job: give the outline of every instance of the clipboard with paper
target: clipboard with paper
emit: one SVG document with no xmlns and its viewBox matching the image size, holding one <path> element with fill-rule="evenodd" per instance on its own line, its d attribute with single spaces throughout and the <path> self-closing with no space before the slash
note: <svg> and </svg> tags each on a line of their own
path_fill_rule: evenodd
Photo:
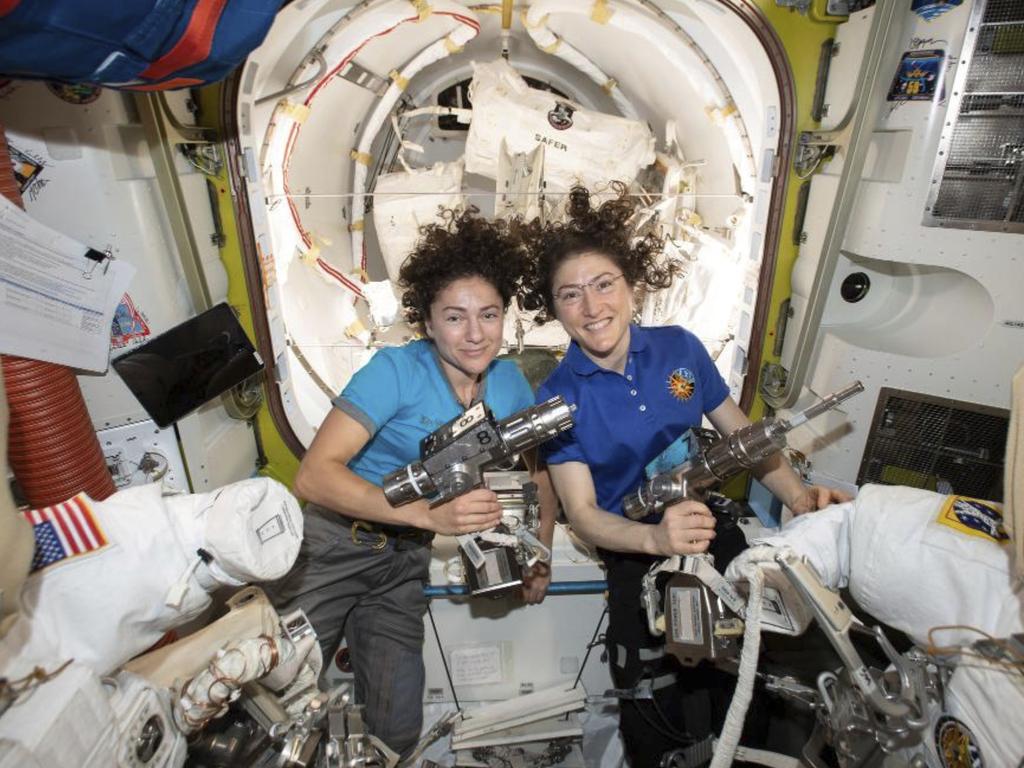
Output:
<svg viewBox="0 0 1024 768">
<path fill-rule="evenodd" d="M 0 352 L 98 372 L 106 371 L 109 361 L 110 331 L 113 314 L 135 271 L 134 267 L 94 249 L 40 223 L 14 204 L 0 196 L 0 307 L 4 320 L 0 332 Z"/>
</svg>

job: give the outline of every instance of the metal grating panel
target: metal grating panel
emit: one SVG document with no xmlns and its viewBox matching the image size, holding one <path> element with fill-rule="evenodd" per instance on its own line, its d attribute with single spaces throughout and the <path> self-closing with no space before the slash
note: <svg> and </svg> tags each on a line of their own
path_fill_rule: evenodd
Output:
<svg viewBox="0 0 1024 768">
<path fill-rule="evenodd" d="M 1024 3 L 1019 0 L 979 0 L 972 12 L 961 58 L 952 88 L 946 129 L 941 138 L 924 220 L 924 225 L 1003 231 L 1024 232 Z"/>
<path fill-rule="evenodd" d="M 880 392 L 871 429 L 858 475 L 857 484 L 876 483 L 890 485 L 904 485 L 1002 502 L 1003 472 L 1009 415 L 1009 411 L 965 402 L 933 397 L 900 389 L 883 388 Z"/>
</svg>

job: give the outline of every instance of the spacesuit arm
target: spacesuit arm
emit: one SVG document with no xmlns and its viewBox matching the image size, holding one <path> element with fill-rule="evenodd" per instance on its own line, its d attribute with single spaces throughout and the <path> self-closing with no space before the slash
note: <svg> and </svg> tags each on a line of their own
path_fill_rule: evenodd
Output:
<svg viewBox="0 0 1024 768">
<path fill-rule="evenodd" d="M 781 452 L 777 452 L 763 461 L 754 472 L 760 481 L 796 515 L 820 509 L 833 503 L 849 501 L 851 497 L 841 491 L 821 486 L 806 486 Z M 727 435 L 752 423 L 731 397 L 727 397 L 720 405 L 708 414 L 708 419 L 720 434 Z"/>
<path fill-rule="evenodd" d="M 466 533 L 492 527 L 500 521 L 501 509 L 493 492 L 485 488 L 475 489 L 450 502 L 431 509 L 426 501 L 421 500 L 396 508 L 388 503 L 381 488 L 365 480 L 349 469 L 348 464 L 363 448 L 371 437 L 366 428 L 355 419 L 338 409 L 332 409 L 322 424 L 300 465 L 294 485 L 298 496 L 356 519 L 401 526 L 409 525 L 443 534 Z"/>
<path fill-rule="evenodd" d="M 714 536 L 714 519 L 704 504 L 693 501 L 686 501 L 668 508 L 659 524 L 652 525 L 636 522 L 602 509 L 598 506 L 592 477 L 589 467 L 580 461 L 549 465 L 549 469 L 555 489 L 573 528 L 587 542 L 611 551 L 644 553 L 653 555 L 694 554 L 705 551 Z"/>
</svg>

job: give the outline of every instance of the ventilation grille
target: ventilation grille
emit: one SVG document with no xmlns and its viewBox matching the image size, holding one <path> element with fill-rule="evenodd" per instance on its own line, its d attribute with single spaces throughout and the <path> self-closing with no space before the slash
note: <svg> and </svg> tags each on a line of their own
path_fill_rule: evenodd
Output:
<svg viewBox="0 0 1024 768">
<path fill-rule="evenodd" d="M 1002 502 L 1004 458 L 1009 416 L 1009 411 L 965 402 L 933 397 L 903 390 L 883 388 L 880 393 L 871 429 L 858 475 L 858 484 L 871 483 L 902 485 Z"/>
<path fill-rule="evenodd" d="M 1024 232 L 1024 3 L 1019 0 L 981 0 L 974 8 L 952 88 L 946 130 L 941 139 L 924 221 L 924 225 L 1020 232 Z"/>
</svg>

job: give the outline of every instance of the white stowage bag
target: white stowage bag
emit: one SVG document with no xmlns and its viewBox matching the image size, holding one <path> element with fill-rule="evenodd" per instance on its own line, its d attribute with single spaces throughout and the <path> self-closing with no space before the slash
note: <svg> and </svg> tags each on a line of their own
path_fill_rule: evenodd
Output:
<svg viewBox="0 0 1024 768">
<path fill-rule="evenodd" d="M 503 59 L 487 63 L 473 63 L 474 75 L 471 86 L 472 116 L 464 157 L 466 171 L 496 179 L 503 140 L 509 154 L 528 153 L 539 144 L 545 144 L 544 177 L 548 191 L 564 191 L 579 183 L 591 190 L 606 187 L 609 181 L 631 182 L 641 169 L 655 161 L 654 136 L 646 125 L 637 121 L 588 110 L 551 92 L 530 88 L 522 77 Z"/>
<path fill-rule="evenodd" d="M 288 572 L 297 555 L 302 538 L 302 515 L 297 501 L 281 484 L 267 478 L 255 478 L 226 486 L 211 493 L 164 497 L 159 483 L 126 489 L 101 502 L 76 496 L 88 509 L 100 545 L 85 553 L 62 558 L 30 574 L 20 595 L 20 616 L 0 642 L 0 673 L 12 678 L 21 677 L 38 665 L 50 670 L 71 657 L 104 675 L 155 643 L 165 632 L 198 616 L 210 603 L 209 592 L 220 586 L 275 579 Z"/>
<path fill-rule="evenodd" d="M 459 162 L 437 163 L 428 169 L 417 169 L 379 175 L 374 186 L 373 222 L 389 279 L 397 282 L 401 265 L 412 251 L 419 236 L 419 227 L 439 222 L 441 208 L 461 208 L 464 202 L 461 192 L 463 164 Z"/>
</svg>

